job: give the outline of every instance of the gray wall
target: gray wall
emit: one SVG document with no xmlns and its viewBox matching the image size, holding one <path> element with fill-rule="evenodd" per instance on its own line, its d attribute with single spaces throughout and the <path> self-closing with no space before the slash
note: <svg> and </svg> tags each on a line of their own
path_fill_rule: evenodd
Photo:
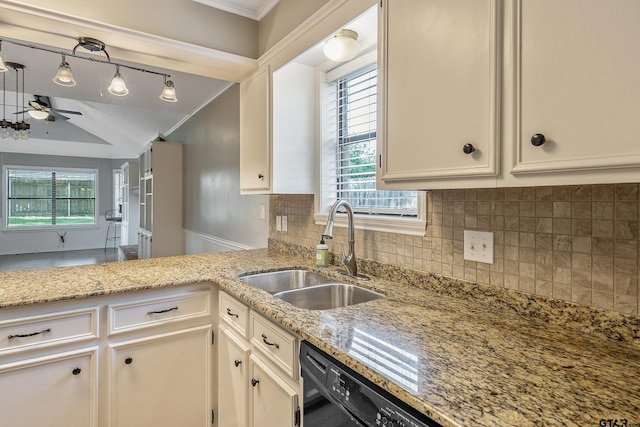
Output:
<svg viewBox="0 0 640 427">
<path fill-rule="evenodd" d="M 183 143 L 183 228 L 189 232 L 199 233 L 252 247 L 266 247 L 268 236 L 268 219 L 260 220 L 260 205 L 264 203 L 266 212 L 269 212 L 269 196 L 240 196 L 239 179 L 239 84 L 234 84 L 228 89 L 167 137 L 168 141 Z"/>
</svg>

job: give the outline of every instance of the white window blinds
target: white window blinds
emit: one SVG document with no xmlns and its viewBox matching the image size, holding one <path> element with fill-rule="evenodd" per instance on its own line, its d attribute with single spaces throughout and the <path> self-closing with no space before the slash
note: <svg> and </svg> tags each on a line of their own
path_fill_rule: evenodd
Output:
<svg viewBox="0 0 640 427">
<path fill-rule="evenodd" d="M 336 160 L 336 198 L 348 200 L 354 211 L 360 213 L 411 216 L 417 216 L 417 191 L 376 191 L 376 143 L 377 121 L 377 69 L 373 65 L 338 79 L 330 85 L 332 92 L 328 98 L 334 100 L 329 107 L 330 111 L 327 123 L 334 136 Z"/>
</svg>

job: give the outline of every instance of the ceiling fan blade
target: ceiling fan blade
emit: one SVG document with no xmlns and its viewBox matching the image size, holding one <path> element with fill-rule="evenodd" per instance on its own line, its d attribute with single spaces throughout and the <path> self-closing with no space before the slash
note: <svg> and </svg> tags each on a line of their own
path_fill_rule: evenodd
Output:
<svg viewBox="0 0 640 427">
<path fill-rule="evenodd" d="M 78 115 L 82 115 L 82 113 L 77 111 L 65 110 L 58 109 L 54 108 L 52 108 L 51 107 L 50 112 L 54 112 L 68 114 Z"/>
<path fill-rule="evenodd" d="M 25 111 L 21 111 L 13 113 L 13 114 L 17 115 L 19 114 L 28 113 L 30 111 L 34 111 L 32 110 L 23 110 Z"/>
<path fill-rule="evenodd" d="M 49 113 L 52 116 L 59 119 L 64 120 L 69 120 L 69 117 L 62 115 L 53 110 L 50 110 Z"/>
</svg>

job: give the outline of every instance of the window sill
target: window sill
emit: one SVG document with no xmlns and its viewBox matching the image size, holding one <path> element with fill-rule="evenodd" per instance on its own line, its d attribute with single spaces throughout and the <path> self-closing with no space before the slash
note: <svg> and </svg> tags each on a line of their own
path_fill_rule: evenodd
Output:
<svg viewBox="0 0 640 427">
<path fill-rule="evenodd" d="M 427 221 L 415 218 L 389 217 L 385 217 L 377 215 L 368 215 L 356 214 L 354 217 L 354 225 L 356 229 L 383 232 L 388 232 L 414 236 L 425 236 Z M 335 225 L 339 227 L 347 227 L 347 215 L 338 213 L 335 220 Z M 327 222 L 328 214 L 316 213 L 314 216 L 315 224 L 324 226 Z"/>
<path fill-rule="evenodd" d="M 4 226 L 1 231 L 2 233 L 25 232 L 44 232 L 48 231 L 71 230 L 89 230 L 98 229 L 101 227 L 96 224 L 88 224 L 84 225 L 70 225 L 50 226 L 16 227 L 8 227 Z"/>
</svg>

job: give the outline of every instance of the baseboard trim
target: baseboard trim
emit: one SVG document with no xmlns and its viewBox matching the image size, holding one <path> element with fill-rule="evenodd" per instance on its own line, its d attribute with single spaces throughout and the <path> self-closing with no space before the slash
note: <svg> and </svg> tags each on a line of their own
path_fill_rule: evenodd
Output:
<svg viewBox="0 0 640 427">
<path fill-rule="evenodd" d="M 186 254 L 207 253 L 232 251 L 254 249 L 255 248 L 236 242 L 227 240 L 216 236 L 191 231 L 184 229 L 185 241 L 185 250 Z"/>
</svg>

